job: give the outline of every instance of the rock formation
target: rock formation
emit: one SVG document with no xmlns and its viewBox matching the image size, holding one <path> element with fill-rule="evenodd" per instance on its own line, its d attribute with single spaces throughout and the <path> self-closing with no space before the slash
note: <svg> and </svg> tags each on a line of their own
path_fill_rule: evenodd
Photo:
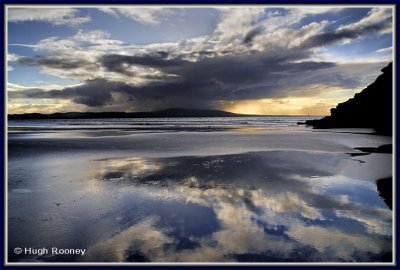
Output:
<svg viewBox="0 0 400 270">
<path fill-rule="evenodd" d="M 312 120 L 306 121 L 306 125 L 310 125 L 316 128 L 374 128 L 378 134 L 392 135 L 393 93 L 392 63 L 391 63 L 380 71 L 384 72 L 374 82 L 350 99 L 345 102 L 338 104 L 336 108 L 331 109 L 331 115 L 318 120 Z"/>
</svg>

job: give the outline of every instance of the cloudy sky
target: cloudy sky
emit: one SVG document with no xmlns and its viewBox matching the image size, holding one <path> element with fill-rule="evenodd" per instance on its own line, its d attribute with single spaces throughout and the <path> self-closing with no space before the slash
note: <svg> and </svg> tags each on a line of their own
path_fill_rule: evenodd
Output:
<svg viewBox="0 0 400 270">
<path fill-rule="evenodd" d="M 88 7 L 24 7 L 8 6 L 8 83 L 8 113 L 87 111 L 146 111 L 174 107 L 219 109 L 238 113 L 261 114 L 329 114 L 329 109 L 351 97 L 373 81 L 380 73 L 380 69 L 392 61 L 392 39 L 393 8 L 388 6 L 368 7 L 325 6 L 295 6 L 177 7 L 110 6 Z"/>
</svg>

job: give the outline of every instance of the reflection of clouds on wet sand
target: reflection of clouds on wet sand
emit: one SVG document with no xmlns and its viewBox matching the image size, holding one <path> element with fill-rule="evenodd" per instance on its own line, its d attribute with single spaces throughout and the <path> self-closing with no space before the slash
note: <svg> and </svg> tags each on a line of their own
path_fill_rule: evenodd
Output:
<svg viewBox="0 0 400 270">
<path fill-rule="evenodd" d="M 258 226 L 254 213 L 244 207 L 233 205 L 229 203 L 220 203 L 218 208 L 215 209 L 217 213 L 217 217 L 222 226 L 222 229 L 206 237 L 199 239 L 200 247 L 193 250 L 185 250 L 176 254 L 175 259 L 179 261 L 210 261 L 214 262 L 223 261 L 235 261 L 234 255 L 249 254 L 268 254 L 268 256 L 282 257 L 286 258 L 293 248 L 293 244 L 281 237 L 265 233 L 265 231 L 262 226 Z"/>
<path fill-rule="evenodd" d="M 207 262 L 234 261 L 374 261 L 391 252 L 391 213 L 371 187 L 371 183 L 343 177 L 339 175 L 340 171 L 354 161 L 346 155 L 331 153 L 288 151 L 270 152 L 208 157 L 193 157 L 158 159 L 127 158 L 100 160 L 100 168 L 95 174 L 96 179 L 109 182 L 110 184 L 126 191 L 133 190 L 161 205 L 174 201 L 174 210 L 179 207 L 186 208 L 190 205 L 198 205 L 211 209 L 215 215 L 207 216 L 207 222 L 216 222 L 220 225 L 208 233 L 196 234 L 188 229 L 188 225 L 183 222 L 176 226 L 176 219 L 185 218 L 186 212 L 182 211 L 172 217 L 155 211 L 142 214 L 146 217 L 132 225 L 128 226 L 119 233 L 90 248 L 90 256 L 86 260 L 101 258 L 106 261 L 203 261 Z M 194 215 L 195 222 L 204 221 L 204 217 Z M 190 244 L 182 245 L 183 237 Z M 155 218 L 162 214 L 164 218 Z M 364 198 L 364 193 L 371 197 Z M 335 184 L 336 177 L 340 180 Z"/>
<path fill-rule="evenodd" d="M 114 181 L 121 180 L 132 180 L 132 178 L 140 178 L 153 173 L 159 169 L 159 165 L 153 162 L 148 161 L 142 158 L 128 158 L 126 159 L 109 159 L 103 160 L 100 166 L 100 174 L 104 180 Z"/>
<path fill-rule="evenodd" d="M 375 209 L 364 209 L 364 211 L 335 210 L 336 216 L 341 217 L 349 218 L 360 222 L 365 226 L 369 233 L 382 235 L 387 236 L 392 236 L 392 213 L 386 209 L 377 208 Z"/>
<path fill-rule="evenodd" d="M 157 218 L 153 217 L 148 217 L 142 221 L 124 230 L 108 239 L 97 244 L 90 248 L 85 259 L 89 261 L 125 261 L 128 251 L 134 252 L 139 256 L 143 256 L 143 259 L 152 258 L 157 259 L 158 255 L 162 254 L 163 248 L 164 245 L 173 241 L 159 230 L 154 227 Z"/>
<path fill-rule="evenodd" d="M 365 260 L 369 254 L 378 254 L 385 251 L 383 247 L 384 241 L 370 235 L 353 235 L 347 234 L 334 228 L 323 228 L 319 226 L 302 226 L 288 231 L 288 236 L 300 243 L 306 245 L 310 245 L 318 251 L 314 256 L 321 260 L 332 261 L 353 261 L 357 259 Z"/>
</svg>

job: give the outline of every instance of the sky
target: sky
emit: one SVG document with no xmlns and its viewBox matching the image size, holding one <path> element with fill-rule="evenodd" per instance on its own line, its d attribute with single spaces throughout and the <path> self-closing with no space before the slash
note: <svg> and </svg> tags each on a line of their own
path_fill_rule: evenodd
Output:
<svg viewBox="0 0 400 270">
<path fill-rule="evenodd" d="M 332 107 L 352 97 L 376 79 L 381 69 L 393 60 L 393 8 L 389 6 L 354 7 L 344 6 L 211 6 L 102 6 L 7 6 L 7 79 L 8 113 L 47 113 L 77 111 L 99 112 L 104 111 L 150 111 L 174 107 L 204 109 L 215 109 L 246 114 L 287 115 L 327 115 Z"/>
</svg>

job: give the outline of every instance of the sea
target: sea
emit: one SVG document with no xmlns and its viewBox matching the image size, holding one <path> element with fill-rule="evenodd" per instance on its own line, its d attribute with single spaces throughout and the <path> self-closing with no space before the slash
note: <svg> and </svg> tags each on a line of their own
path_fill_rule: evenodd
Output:
<svg viewBox="0 0 400 270">
<path fill-rule="evenodd" d="M 8 121 L 8 126 L 10 131 L 43 130 L 63 130 L 98 129 L 110 130 L 111 129 L 121 129 L 137 133 L 144 132 L 177 131 L 211 131 L 220 130 L 218 131 L 251 128 L 255 129 L 288 128 L 299 127 L 298 123 L 303 123 L 307 120 L 320 119 L 322 116 L 260 116 L 256 117 L 190 117 L 168 118 L 118 118 L 96 119 L 48 119 L 26 120 L 12 120 Z"/>
</svg>

